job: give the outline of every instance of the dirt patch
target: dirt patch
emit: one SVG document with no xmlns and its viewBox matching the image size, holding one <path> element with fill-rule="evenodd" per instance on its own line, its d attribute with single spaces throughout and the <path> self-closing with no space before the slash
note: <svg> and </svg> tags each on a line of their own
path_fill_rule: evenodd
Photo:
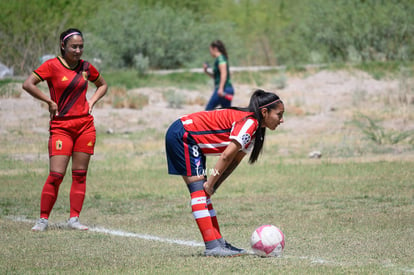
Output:
<svg viewBox="0 0 414 275">
<path fill-rule="evenodd" d="M 321 71 L 315 74 L 307 76 L 288 75 L 286 87 L 278 91 L 272 84 L 265 84 L 260 88 L 278 93 L 285 103 L 286 107 L 285 123 L 279 127 L 288 139 L 313 140 L 318 140 L 318 136 L 336 133 L 346 130 L 348 122 L 360 112 L 380 119 L 383 126 L 398 131 L 405 131 L 414 130 L 414 105 L 409 98 L 414 98 L 414 86 L 406 87 L 402 96 L 402 81 L 398 79 L 384 80 L 376 80 L 366 73 L 359 71 L 341 71 L 335 72 Z M 173 87 L 165 88 L 142 88 L 134 89 L 127 92 L 147 95 L 150 103 L 141 110 L 129 109 L 116 109 L 105 105 L 94 110 L 95 123 L 98 130 L 113 133 L 124 133 L 142 131 L 149 128 L 154 128 L 164 132 L 169 124 L 182 115 L 203 110 L 205 105 L 196 104 L 201 97 L 207 101 L 212 91 L 208 86 L 202 90 L 186 90 Z M 20 129 L 36 132 L 47 133 L 48 127 L 48 114 L 45 104 L 39 102 L 23 91 L 19 98 L 2 98 L 0 102 L 1 135 Z M 247 106 L 251 93 L 258 87 L 235 84 L 236 95 L 233 102 L 234 106 Z M 183 104 L 181 108 L 171 108 L 164 95 L 169 90 L 181 94 L 186 101 L 192 104 Z M 404 101 L 401 96 L 408 98 Z"/>
</svg>

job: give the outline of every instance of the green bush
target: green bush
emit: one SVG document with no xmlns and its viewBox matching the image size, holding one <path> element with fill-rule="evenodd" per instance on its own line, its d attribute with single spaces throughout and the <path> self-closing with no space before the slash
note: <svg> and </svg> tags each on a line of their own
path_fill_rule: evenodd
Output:
<svg viewBox="0 0 414 275">
<path fill-rule="evenodd" d="M 379 145 L 386 144 L 397 144 L 406 141 L 411 144 L 413 143 L 414 139 L 414 130 L 402 131 L 398 131 L 390 129 L 386 129 L 380 125 L 378 121 L 368 116 L 359 113 L 354 118 L 352 122 L 355 126 L 361 130 L 364 135 L 365 139 L 370 140 L 374 142 Z"/>
<path fill-rule="evenodd" d="M 59 33 L 70 27 L 77 27 L 83 31 L 85 38 L 85 50 L 83 58 L 92 62 L 100 71 L 123 68 L 138 70 L 139 75 L 146 71 L 147 61 L 149 69 L 201 68 L 203 62 L 211 59 L 207 48 L 212 40 L 220 39 L 225 42 L 229 54 L 230 65 L 283 65 L 296 67 L 303 64 L 316 63 L 391 61 L 401 62 L 412 61 L 414 57 L 414 6 L 412 0 L 391 0 L 387 1 L 369 0 L 290 0 L 257 0 L 189 1 L 148 0 L 102 1 L 97 6 L 94 0 L 46 0 L 36 1 L 17 0 L 13 1 L 0 1 L 0 62 L 13 67 L 16 74 L 29 73 L 40 64 L 39 59 L 44 54 L 59 54 Z M 102 64 L 95 64 L 94 58 L 102 59 Z M 93 10 L 94 16 L 89 16 Z"/>
<path fill-rule="evenodd" d="M 135 55 L 133 59 L 135 67 L 135 69 L 139 72 L 137 73 L 141 76 L 145 74 L 149 68 L 149 58 L 142 55 L 142 53 L 138 53 L 140 54 Z"/>
<path fill-rule="evenodd" d="M 179 10 L 179 16 L 174 9 L 166 6 L 144 7 L 137 5 L 120 6 L 116 3 L 116 8 L 111 5 L 104 6 L 99 11 L 97 16 L 92 19 L 91 25 L 98 27 L 93 30 L 94 36 L 92 42 L 96 53 L 102 55 L 102 59 L 113 66 L 120 67 L 136 67 L 136 61 L 133 57 L 140 56 L 149 60 L 149 67 L 157 69 L 166 69 L 184 67 L 198 59 L 201 68 L 202 61 L 199 57 L 208 55 L 208 46 L 213 39 L 211 34 L 217 33 L 221 29 L 227 29 L 227 33 L 231 31 L 231 26 L 221 23 L 200 23 L 192 12 L 185 9 Z"/>
<path fill-rule="evenodd" d="M 76 27 L 83 30 L 85 25 L 85 18 L 89 18 L 92 8 L 96 8 L 96 4 L 91 1 L 80 0 L 66 1 L 58 0 L 54 1 L 48 0 L 31 1 L 21 0 L 15 0 L 13 1 L 0 1 L 0 8 L 1 12 L 0 21 L 0 61 L 9 67 L 13 66 L 15 74 L 29 73 L 34 69 L 40 65 L 40 57 L 46 54 L 60 54 L 59 47 L 59 34 L 70 27 Z"/>
<path fill-rule="evenodd" d="M 414 51 L 413 45 L 414 27 L 414 21 L 412 15 L 414 11 L 413 1 L 407 0 L 381 1 L 371 0 L 344 0 L 332 1 L 316 0 L 309 6 L 310 10 L 307 24 L 310 28 L 304 34 L 311 47 L 327 54 L 330 61 L 338 60 L 343 61 L 386 61 L 393 60 L 404 61 L 413 59 Z"/>
</svg>

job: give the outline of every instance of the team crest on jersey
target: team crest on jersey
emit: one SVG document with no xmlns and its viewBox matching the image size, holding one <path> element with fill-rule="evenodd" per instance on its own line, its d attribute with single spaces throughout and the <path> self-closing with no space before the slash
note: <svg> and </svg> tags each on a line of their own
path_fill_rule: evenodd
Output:
<svg viewBox="0 0 414 275">
<path fill-rule="evenodd" d="M 69 79 L 65 76 L 62 76 L 64 77 L 60 80 L 63 82 L 68 80 Z"/>
<path fill-rule="evenodd" d="M 60 139 L 58 141 L 57 139 L 55 146 L 56 144 L 56 150 L 62 150 L 63 143 Z"/>
<path fill-rule="evenodd" d="M 85 81 L 87 80 L 87 73 L 88 72 L 84 71 L 83 70 L 82 75 Z"/>
<path fill-rule="evenodd" d="M 246 133 L 242 135 L 241 140 L 243 144 L 244 145 L 248 144 L 251 140 L 251 138 L 250 134 Z"/>
</svg>

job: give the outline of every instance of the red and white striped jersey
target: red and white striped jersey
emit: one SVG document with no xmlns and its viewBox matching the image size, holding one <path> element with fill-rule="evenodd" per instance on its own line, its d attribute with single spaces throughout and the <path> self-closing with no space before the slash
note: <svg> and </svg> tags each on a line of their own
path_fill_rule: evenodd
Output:
<svg viewBox="0 0 414 275">
<path fill-rule="evenodd" d="M 248 153 L 252 150 L 254 137 L 256 131 L 258 126 L 258 121 L 252 116 L 252 112 L 243 111 L 231 109 L 217 109 L 219 110 L 205 111 L 185 115 L 180 118 L 186 131 L 191 135 L 205 155 L 217 155 L 222 153 L 227 147 L 231 140 L 237 141 L 242 147 L 242 151 Z"/>
</svg>

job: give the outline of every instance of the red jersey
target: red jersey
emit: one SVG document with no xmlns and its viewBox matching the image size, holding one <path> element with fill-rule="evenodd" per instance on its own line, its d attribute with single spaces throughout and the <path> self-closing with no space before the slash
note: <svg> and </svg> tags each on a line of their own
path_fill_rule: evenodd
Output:
<svg viewBox="0 0 414 275">
<path fill-rule="evenodd" d="M 217 155 L 222 153 L 227 147 L 231 140 L 235 140 L 242 146 L 242 150 L 247 153 L 252 150 L 254 135 L 258 127 L 258 121 L 251 115 L 254 113 L 230 109 L 220 109 L 218 110 L 197 112 L 192 114 L 185 115 L 180 118 L 186 131 L 191 135 L 205 155 Z"/>
<path fill-rule="evenodd" d="M 47 80 L 51 98 L 58 106 L 58 113 L 57 117 L 65 117 L 80 116 L 88 114 L 89 110 L 89 106 L 86 97 L 88 86 L 88 81 L 96 82 L 100 75 L 96 68 L 89 63 L 83 60 L 81 60 L 76 68 L 71 69 L 64 65 L 58 57 L 46 61 L 33 72 L 42 81 Z"/>
</svg>

